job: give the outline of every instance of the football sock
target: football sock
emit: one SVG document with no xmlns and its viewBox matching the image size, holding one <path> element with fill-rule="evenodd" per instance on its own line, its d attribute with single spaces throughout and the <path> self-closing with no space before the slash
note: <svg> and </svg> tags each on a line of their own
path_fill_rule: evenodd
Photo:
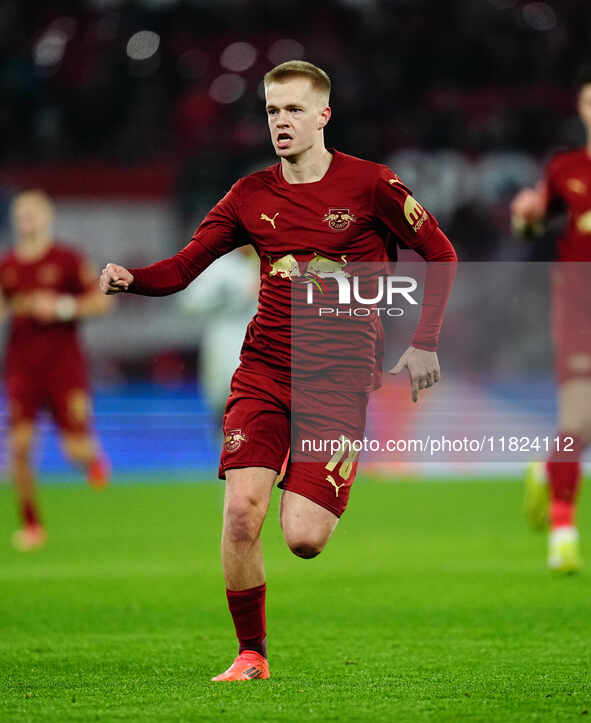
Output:
<svg viewBox="0 0 591 723">
<path fill-rule="evenodd" d="M 234 623 L 239 643 L 239 654 L 245 650 L 253 650 L 266 657 L 267 653 L 266 646 L 266 615 L 265 611 L 266 583 L 256 587 L 240 591 L 234 591 L 227 589 L 226 593 L 229 607 Z"/>
<path fill-rule="evenodd" d="M 40 519 L 35 505 L 31 500 L 26 500 L 21 503 L 21 517 L 23 522 L 25 526 L 35 526 L 40 524 Z"/>
<path fill-rule="evenodd" d="M 553 452 L 546 464 L 549 483 L 550 511 L 550 520 L 552 528 L 574 525 L 574 516 L 576 499 L 581 478 L 581 471 L 580 458 L 585 445 L 579 438 L 572 434 L 560 433 L 560 450 Z M 573 437 L 573 444 L 566 447 L 573 451 L 564 451 L 567 437 Z"/>
</svg>

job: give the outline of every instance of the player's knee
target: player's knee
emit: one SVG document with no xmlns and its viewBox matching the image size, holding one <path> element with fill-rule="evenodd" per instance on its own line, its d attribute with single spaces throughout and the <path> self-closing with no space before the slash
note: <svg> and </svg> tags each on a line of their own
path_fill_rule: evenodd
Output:
<svg viewBox="0 0 591 723">
<path fill-rule="evenodd" d="M 290 545 L 290 549 L 294 555 L 303 559 L 312 559 L 320 554 L 322 548 L 309 544 L 311 543 L 302 542 L 294 545 Z"/>
<path fill-rule="evenodd" d="M 303 534 L 286 534 L 286 543 L 293 554 L 303 559 L 311 559 L 319 555 L 322 551 L 325 545 L 325 540 L 322 540 L 316 536 Z"/>
<path fill-rule="evenodd" d="M 225 513 L 225 520 L 224 525 L 226 534 L 233 543 L 252 543 L 257 537 L 262 521 L 262 506 L 259 500 L 250 496 L 244 496 L 227 501 Z"/>
<path fill-rule="evenodd" d="M 92 461 L 97 455 L 97 449 L 95 439 L 84 431 L 77 432 L 69 431 L 61 435 L 61 443 L 63 451 L 70 460 L 76 463 L 86 464 Z"/>
</svg>

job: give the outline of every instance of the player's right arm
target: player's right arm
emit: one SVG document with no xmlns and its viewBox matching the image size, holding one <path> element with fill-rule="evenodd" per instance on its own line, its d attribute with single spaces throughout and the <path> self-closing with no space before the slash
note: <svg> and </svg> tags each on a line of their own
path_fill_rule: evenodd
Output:
<svg viewBox="0 0 591 723">
<path fill-rule="evenodd" d="M 239 219 L 239 194 L 240 182 L 238 182 L 210 212 L 195 232 L 190 243 L 173 256 L 146 267 L 129 269 L 117 264 L 110 263 L 103 269 L 100 279 L 100 287 L 103 293 L 110 294 L 125 292 L 151 296 L 160 296 L 172 294 L 183 289 L 214 261 L 226 253 L 249 242 Z"/>
<path fill-rule="evenodd" d="M 543 178 L 533 187 L 526 187 L 519 191 L 512 200 L 510 205 L 511 221 L 514 231 L 521 235 L 539 234 L 544 231 L 547 218 L 553 210 L 561 207 L 561 197 L 555 181 L 558 168 L 561 162 L 562 154 L 558 154 L 547 165 Z"/>
<path fill-rule="evenodd" d="M 515 231 L 520 234 L 527 235 L 531 233 L 538 233 L 542 231 L 545 223 L 549 202 L 548 184 L 545 179 L 532 188 L 528 187 L 524 188 L 518 192 L 512 200 L 510 205 L 512 226 Z"/>
</svg>

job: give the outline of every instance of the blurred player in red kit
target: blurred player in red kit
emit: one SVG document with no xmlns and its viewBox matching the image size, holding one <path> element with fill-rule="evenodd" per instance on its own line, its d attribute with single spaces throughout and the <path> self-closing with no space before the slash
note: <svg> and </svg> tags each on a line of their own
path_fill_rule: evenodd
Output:
<svg viewBox="0 0 591 723">
<path fill-rule="evenodd" d="M 513 224 L 518 231 L 526 233 L 542 228 L 545 218 L 555 210 L 567 209 L 568 213 L 568 227 L 557 243 L 555 264 L 552 270 L 551 287 L 552 328 L 555 349 L 556 374 L 559 387 L 559 449 L 555 449 L 545 464 L 530 464 L 526 477 L 525 512 L 533 527 L 544 528 L 548 520 L 548 491 L 550 502 L 549 519 L 550 527 L 548 564 L 551 569 L 566 572 L 576 572 L 580 567 L 579 538 L 575 520 L 575 507 L 581 479 L 581 454 L 591 440 L 591 124 L 591 71 L 585 71 L 581 76 L 578 88 L 578 111 L 587 133 L 587 146 L 574 151 L 559 153 L 550 160 L 544 177 L 535 188 L 525 188 L 517 194 L 511 205 Z"/>
<path fill-rule="evenodd" d="M 258 311 L 249 326 L 242 349 L 240 366 L 234 375 L 224 418 L 224 442 L 219 475 L 226 480 L 222 544 L 222 557 L 227 599 L 239 642 L 239 654 L 230 668 L 213 680 L 242 680 L 270 677 L 266 649 L 265 604 L 266 586 L 260 535 L 273 487 L 286 457 L 280 519 L 284 537 L 293 554 L 311 559 L 323 550 L 347 504 L 357 465 L 356 454 L 326 453 L 306 463 L 293 456 L 301 440 L 362 439 L 368 393 L 379 386 L 378 354 L 380 325 L 372 319 L 356 327 L 351 324 L 350 354 L 306 344 L 297 372 L 302 376 L 298 394 L 291 395 L 292 351 L 291 299 L 306 278 L 344 277 L 347 265 L 358 261 L 386 262 L 395 257 L 397 242 L 417 250 L 426 260 L 442 262 L 449 272 L 427 284 L 419 326 L 411 344 L 392 372 L 409 371 L 413 398 L 439 380 L 439 366 L 435 349 L 457 259 L 452 246 L 433 218 L 413 197 L 397 176 L 387 168 L 324 147 L 324 129 L 331 116 L 329 103 L 330 80 L 324 71 L 304 61 L 288 61 L 265 75 L 266 108 L 271 139 L 280 163 L 239 180 L 206 217 L 187 246 L 171 258 L 142 269 L 128 269 L 109 263 L 101 274 L 101 288 L 107 293 L 128 292 L 151 295 L 169 294 L 182 289 L 218 257 L 236 247 L 252 243 L 261 261 Z M 326 368 L 327 359 L 331 359 L 330 386 L 324 377 L 318 384 L 318 369 Z M 340 358 L 346 356 L 346 364 L 339 366 Z"/>
<path fill-rule="evenodd" d="M 108 485 L 109 467 L 90 429 L 90 396 L 86 362 L 77 334 L 77 320 L 105 313 L 111 305 L 99 289 L 94 268 L 80 253 L 54 241 L 52 237 L 53 203 L 42 190 L 20 192 L 12 202 L 11 213 L 16 245 L 0 259 L 0 300 L 3 313 L 11 317 L 4 363 L 4 383 L 8 406 L 10 459 L 22 524 L 12 538 L 16 548 L 26 550 L 41 546 L 46 541 L 46 533 L 41 521 L 31 460 L 36 415 L 43 408 L 49 409 L 58 427 L 63 448 L 68 457 L 83 468 L 91 485 L 99 487 Z"/>
</svg>

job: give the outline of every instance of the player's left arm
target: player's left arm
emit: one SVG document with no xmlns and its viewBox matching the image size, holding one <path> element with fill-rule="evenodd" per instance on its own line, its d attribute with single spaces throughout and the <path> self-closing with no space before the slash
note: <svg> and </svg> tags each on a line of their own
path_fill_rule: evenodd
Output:
<svg viewBox="0 0 591 723">
<path fill-rule="evenodd" d="M 438 346 L 439 335 L 457 266 L 457 256 L 451 242 L 439 227 L 436 220 L 412 195 L 409 189 L 388 169 L 383 167 L 376 182 L 374 197 L 374 209 L 377 218 L 388 227 L 405 246 L 414 250 L 422 256 L 428 264 L 420 319 L 410 346 L 389 373 L 396 374 L 407 368 L 411 384 L 411 395 L 414 402 L 418 401 L 419 391 L 433 386 L 440 380 L 440 367 L 436 351 Z"/>
</svg>

